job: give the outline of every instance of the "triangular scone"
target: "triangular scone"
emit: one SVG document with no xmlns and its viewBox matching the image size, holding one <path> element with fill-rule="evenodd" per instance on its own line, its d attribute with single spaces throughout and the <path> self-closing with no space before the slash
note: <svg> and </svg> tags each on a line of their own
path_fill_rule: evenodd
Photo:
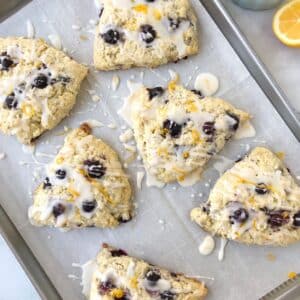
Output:
<svg viewBox="0 0 300 300">
<path fill-rule="evenodd" d="M 51 47 L 44 41 L 40 39 L 12 38 L 0 38 L 0 131 L 9 135 L 16 135 L 19 141 L 25 144 L 31 143 L 44 132 L 53 128 L 64 118 L 68 115 L 75 103 L 78 92 L 82 81 L 87 75 L 87 68 L 71 59 L 63 52 Z"/>
<path fill-rule="evenodd" d="M 196 222 L 205 230 L 220 236 L 248 244 L 269 245 L 276 245 L 283 246 L 300 240 L 300 188 L 295 181 L 282 161 L 273 153 L 269 149 L 257 147 L 242 160 L 238 162 L 218 180 L 211 192 L 208 201 L 202 207 L 193 209 L 191 213 L 192 220 Z"/>
<path fill-rule="evenodd" d="M 127 69 L 131 67 L 154 67 L 184 58 L 198 52 L 198 42 L 197 19 L 189 0 L 157 0 L 153 1 L 137 0 L 124 0 L 120 1 L 116 0 L 98 0 L 102 3 L 99 23 L 96 31 L 94 49 L 94 61 L 96 68 L 103 70 L 123 69 Z"/>
<path fill-rule="evenodd" d="M 128 256 L 124 250 L 116 249 L 104 244 L 102 250 L 98 255 L 96 261 L 96 267 L 92 279 L 91 288 L 88 300 L 104 299 L 109 300 L 121 299 L 126 300 L 134 299 L 138 300 L 149 300 L 153 299 L 158 300 L 201 300 L 205 298 L 207 291 L 204 283 L 192 278 L 189 278 L 181 274 L 174 273 L 148 263 L 142 260 Z"/>
<path fill-rule="evenodd" d="M 37 189 L 34 193 L 34 204 L 29 210 L 29 217 L 32 224 L 39 226 L 47 225 L 65 228 L 94 226 L 99 227 L 114 227 L 131 219 L 132 215 L 131 188 L 127 177 L 123 170 L 115 151 L 101 140 L 91 135 L 90 128 L 84 123 L 80 128 L 73 131 L 66 137 L 65 143 L 54 160 L 54 162 L 47 166 L 47 176 L 44 181 Z"/>
<path fill-rule="evenodd" d="M 186 89 L 172 80 L 166 89 L 161 87 L 149 88 L 142 86 L 134 87 L 132 93 L 125 101 L 120 113 L 133 128 L 136 141 L 148 175 L 160 182 L 166 183 L 176 181 L 184 185 L 194 184 L 200 177 L 205 165 L 214 154 L 218 153 L 241 125 L 251 117 L 247 113 L 237 109 L 222 99 L 209 97 L 203 98 L 196 93 Z"/>
</svg>

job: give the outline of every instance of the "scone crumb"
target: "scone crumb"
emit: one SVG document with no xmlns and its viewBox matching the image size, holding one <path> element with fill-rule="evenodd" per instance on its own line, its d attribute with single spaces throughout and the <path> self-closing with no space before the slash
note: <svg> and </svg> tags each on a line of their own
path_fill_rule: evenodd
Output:
<svg viewBox="0 0 300 300">
<path fill-rule="evenodd" d="M 92 100 L 93 102 L 97 102 L 101 100 L 100 96 L 96 95 L 92 95 Z"/>
<path fill-rule="evenodd" d="M 109 245 L 106 243 L 102 243 L 102 248 L 109 248 Z"/>
<path fill-rule="evenodd" d="M 273 253 L 269 252 L 269 254 L 268 252 L 266 256 L 267 260 L 268 260 L 272 262 L 274 262 L 276 259 L 276 257 Z"/>
<path fill-rule="evenodd" d="M 80 35 L 80 40 L 85 41 L 89 40 L 88 39 L 88 37 L 84 35 Z"/>
</svg>

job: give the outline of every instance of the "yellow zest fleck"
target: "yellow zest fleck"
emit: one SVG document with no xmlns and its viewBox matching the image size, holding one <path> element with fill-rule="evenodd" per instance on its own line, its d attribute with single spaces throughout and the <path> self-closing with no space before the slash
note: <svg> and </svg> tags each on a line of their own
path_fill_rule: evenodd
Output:
<svg viewBox="0 0 300 300">
<path fill-rule="evenodd" d="M 236 238 L 240 237 L 240 233 L 238 232 L 233 233 L 235 234 L 235 238 Z"/>
<path fill-rule="evenodd" d="M 176 172 L 178 173 L 185 174 L 186 174 L 186 171 L 177 167 L 173 167 L 172 169 Z"/>
<path fill-rule="evenodd" d="M 191 133 L 192 135 L 192 140 L 194 144 L 197 144 L 201 142 L 201 137 L 199 131 L 195 129 L 193 129 Z"/>
<path fill-rule="evenodd" d="M 157 151 L 157 154 L 161 157 L 168 157 L 168 150 L 164 147 L 159 147 Z"/>
<path fill-rule="evenodd" d="M 254 196 L 253 196 L 249 198 L 248 201 L 249 203 L 253 205 L 257 203 L 256 202 Z"/>
<path fill-rule="evenodd" d="M 243 184 L 247 184 L 256 185 L 256 183 L 247 179 L 246 179 L 234 174 L 234 175 L 237 179 L 238 183 Z"/>
<path fill-rule="evenodd" d="M 80 193 L 75 190 L 76 189 L 69 188 L 68 187 L 67 192 L 72 195 L 72 200 L 77 199 L 75 198 L 79 197 Z"/>
<path fill-rule="evenodd" d="M 186 152 L 183 152 L 183 158 L 186 159 L 190 157 L 190 155 L 188 151 L 184 151 Z"/>
<path fill-rule="evenodd" d="M 137 12 L 143 13 L 146 14 L 148 13 L 148 5 L 143 4 L 139 4 L 137 5 L 132 7 L 132 9 L 136 11 Z"/>
<path fill-rule="evenodd" d="M 21 108 L 22 111 L 25 115 L 29 117 L 33 117 L 35 113 L 35 111 L 31 104 L 23 104 Z"/>
<path fill-rule="evenodd" d="M 113 204 L 114 202 L 111 198 L 109 194 L 103 185 L 102 185 L 97 181 L 94 180 L 90 183 L 99 191 L 106 201 Z"/>
<path fill-rule="evenodd" d="M 174 91 L 176 88 L 177 84 L 177 80 L 173 80 L 169 82 L 168 86 L 168 90 L 170 91 Z"/>
<path fill-rule="evenodd" d="M 177 176 L 177 180 L 180 182 L 184 181 L 186 177 L 186 171 L 185 171 L 182 169 L 175 167 L 173 167 L 173 170 L 180 175 Z"/>
<path fill-rule="evenodd" d="M 285 157 L 285 153 L 283 152 L 277 152 L 276 155 L 280 160 L 283 160 Z"/>
<path fill-rule="evenodd" d="M 255 218 L 252 223 L 252 226 L 256 229 L 257 229 L 256 224 L 257 224 Z"/>
<path fill-rule="evenodd" d="M 81 175 L 86 176 L 87 174 L 87 173 L 84 169 L 80 169 L 78 170 Z"/>
<path fill-rule="evenodd" d="M 155 19 L 159 21 L 160 19 L 161 21 L 162 16 L 161 12 L 157 9 L 153 9 L 153 15 Z"/>
<path fill-rule="evenodd" d="M 184 176 L 186 175 L 182 175 L 178 176 L 178 181 L 180 182 L 184 181 L 186 177 Z"/>
<path fill-rule="evenodd" d="M 116 288 L 114 289 L 110 292 L 110 294 L 111 296 L 117 299 L 121 299 L 124 295 L 124 291 L 121 289 Z"/>
<path fill-rule="evenodd" d="M 159 114 L 164 117 L 165 115 L 166 117 L 167 111 L 167 107 L 165 106 L 161 107 L 159 109 Z"/>
<path fill-rule="evenodd" d="M 130 281 L 130 286 L 134 289 L 136 289 L 138 285 L 138 280 L 136 276 L 135 276 L 131 278 Z"/>
<path fill-rule="evenodd" d="M 285 219 L 289 217 L 289 212 L 285 211 L 282 213 L 282 215 Z"/>
<path fill-rule="evenodd" d="M 55 161 L 57 165 L 58 164 L 62 164 L 64 162 L 64 158 L 60 156 L 58 157 L 57 157 Z"/>
<path fill-rule="evenodd" d="M 197 112 L 198 110 L 198 108 L 195 101 L 191 100 L 188 100 L 186 103 L 186 110 L 189 112 Z"/>
<path fill-rule="evenodd" d="M 34 67 L 38 68 L 42 66 L 43 62 L 42 64 L 42 61 L 35 61 L 34 63 Z"/>
<path fill-rule="evenodd" d="M 293 272 L 289 272 L 288 277 L 290 279 L 295 279 L 297 277 L 297 273 L 292 271 Z"/>
</svg>

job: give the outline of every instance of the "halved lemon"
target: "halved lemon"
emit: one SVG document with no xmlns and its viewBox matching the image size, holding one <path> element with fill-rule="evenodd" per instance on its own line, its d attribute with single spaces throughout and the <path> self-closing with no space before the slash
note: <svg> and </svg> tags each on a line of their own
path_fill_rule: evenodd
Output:
<svg viewBox="0 0 300 300">
<path fill-rule="evenodd" d="M 273 21 L 273 30 L 278 39 L 283 43 L 289 46 L 296 47 L 300 47 L 300 0 L 293 0 L 282 6 L 279 10 L 278 10 L 274 16 Z"/>
</svg>

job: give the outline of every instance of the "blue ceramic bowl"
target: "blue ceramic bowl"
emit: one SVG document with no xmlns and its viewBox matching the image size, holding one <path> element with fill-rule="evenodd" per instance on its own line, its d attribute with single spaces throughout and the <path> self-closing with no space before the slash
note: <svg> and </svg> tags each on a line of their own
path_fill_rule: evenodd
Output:
<svg viewBox="0 0 300 300">
<path fill-rule="evenodd" d="M 233 0 L 233 2 L 244 8 L 248 9 L 257 10 L 262 10 L 274 8 L 282 2 L 282 0 Z"/>
</svg>

